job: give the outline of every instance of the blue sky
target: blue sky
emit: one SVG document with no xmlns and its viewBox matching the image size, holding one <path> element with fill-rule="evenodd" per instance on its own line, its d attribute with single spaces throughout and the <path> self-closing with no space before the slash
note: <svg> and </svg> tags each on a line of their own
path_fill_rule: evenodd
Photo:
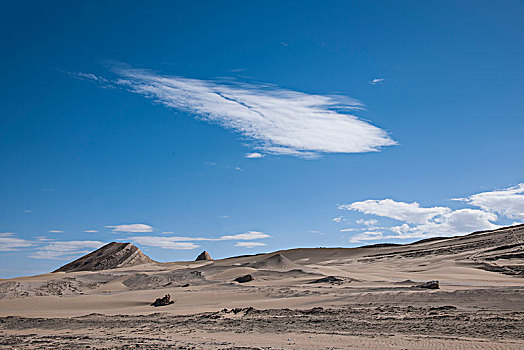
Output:
<svg viewBox="0 0 524 350">
<path fill-rule="evenodd" d="M 158 261 L 191 260 L 204 248 L 216 258 L 295 247 L 353 246 L 383 242 L 408 242 L 431 236 L 460 234 L 524 221 L 523 111 L 524 107 L 524 3 L 520 1 L 326 1 L 237 1 L 117 2 L 19 1 L 4 4 L 0 17 L 1 70 L 0 139 L 0 278 L 47 272 L 109 241 L 131 241 Z"/>
</svg>

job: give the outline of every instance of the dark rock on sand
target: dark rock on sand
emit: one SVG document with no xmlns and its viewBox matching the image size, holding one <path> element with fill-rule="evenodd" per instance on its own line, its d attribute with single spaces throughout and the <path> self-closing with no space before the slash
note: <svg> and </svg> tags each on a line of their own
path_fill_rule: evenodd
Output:
<svg viewBox="0 0 524 350">
<path fill-rule="evenodd" d="M 244 283 L 249 282 L 253 280 L 254 280 L 253 276 L 249 274 L 245 275 L 240 277 L 238 277 L 234 280 L 240 283 Z"/>
<path fill-rule="evenodd" d="M 445 306 L 431 307 L 428 309 L 431 311 L 443 311 L 456 310 L 457 308 L 457 307 L 450 305 L 443 305 Z"/>
<path fill-rule="evenodd" d="M 195 260 L 196 261 L 209 261 L 213 260 L 210 255 L 207 251 L 203 251 Z"/>
<path fill-rule="evenodd" d="M 339 284 L 344 282 L 344 280 L 340 278 L 333 276 L 329 276 L 316 280 L 309 283 L 337 283 Z"/>
<path fill-rule="evenodd" d="M 417 288 L 435 289 L 439 289 L 439 281 L 435 280 L 433 280 L 414 286 Z"/>
<path fill-rule="evenodd" d="M 170 300 L 170 296 L 171 295 L 167 294 L 165 296 L 161 298 L 157 298 L 151 305 L 156 307 L 169 305 L 174 303 L 174 301 Z"/>
</svg>

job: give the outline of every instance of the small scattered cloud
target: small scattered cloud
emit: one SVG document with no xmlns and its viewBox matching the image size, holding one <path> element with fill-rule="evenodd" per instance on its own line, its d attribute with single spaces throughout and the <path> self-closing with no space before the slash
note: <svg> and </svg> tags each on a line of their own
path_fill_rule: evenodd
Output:
<svg viewBox="0 0 524 350">
<path fill-rule="evenodd" d="M 374 85 L 382 83 L 385 79 L 381 78 L 377 78 L 373 79 L 371 82 L 370 80 L 370 84 Z"/>
<path fill-rule="evenodd" d="M 247 153 L 245 154 L 245 158 L 252 159 L 256 159 L 265 157 L 265 155 L 257 152 L 252 152 L 254 153 Z"/>
<path fill-rule="evenodd" d="M 91 229 L 90 230 L 86 230 L 83 232 L 88 233 L 97 233 L 98 231 L 99 230 Z"/>
<path fill-rule="evenodd" d="M 285 47 L 288 47 L 289 45 L 289 43 L 282 41 L 281 40 L 281 45 Z"/>
<path fill-rule="evenodd" d="M 34 244 L 33 242 L 23 239 L 15 237 L 15 234 L 10 232 L 0 233 L 0 251 L 4 252 L 11 251 L 17 251 L 21 249 L 21 248 L 25 248 L 33 246 Z"/>
<path fill-rule="evenodd" d="M 48 230 L 48 233 L 63 233 L 66 231 L 58 230 Z"/>
<path fill-rule="evenodd" d="M 216 162 L 206 161 L 203 163 L 208 166 L 216 166 L 217 164 Z"/>
<path fill-rule="evenodd" d="M 370 219 L 368 220 L 360 219 L 355 221 L 357 222 L 355 223 L 362 225 L 369 226 L 373 226 L 377 224 L 379 222 L 375 219 Z"/>
<path fill-rule="evenodd" d="M 121 77 L 116 83 L 133 92 L 154 100 L 168 107 L 191 113 L 206 121 L 217 124 L 241 134 L 246 140 L 250 141 L 253 148 L 265 153 L 296 156 L 304 158 L 313 158 L 325 153 L 357 153 L 378 151 L 384 147 L 398 144 L 384 131 L 351 113 L 363 109 L 362 103 L 348 97 L 328 95 L 316 95 L 283 89 L 269 84 L 241 83 L 183 78 L 181 77 L 160 75 L 150 71 L 126 68 L 115 68 L 114 71 Z"/>
<path fill-rule="evenodd" d="M 314 234 L 323 235 L 324 235 L 324 233 L 320 231 L 316 230 L 310 230 L 309 232 Z"/>
<path fill-rule="evenodd" d="M 33 213 L 33 210 L 24 210 L 24 213 Z"/>
<path fill-rule="evenodd" d="M 343 216 L 338 216 L 340 217 L 336 217 L 332 219 L 333 222 L 340 223 L 343 221 L 347 221 L 346 220 Z"/>
<path fill-rule="evenodd" d="M 45 188 L 40 190 L 43 192 L 52 192 L 55 190 L 51 188 Z"/>
<path fill-rule="evenodd" d="M 217 217 L 221 219 L 226 219 L 230 218 L 230 216 L 224 215 L 220 216 Z"/>
<path fill-rule="evenodd" d="M 107 228 L 111 228 L 114 233 L 122 232 L 125 233 L 141 233 L 152 232 L 154 228 L 150 226 L 145 224 L 122 224 L 124 225 L 108 226 L 104 226 Z"/>
<path fill-rule="evenodd" d="M 36 259 L 70 260 L 79 257 L 88 253 L 95 249 L 97 249 L 104 245 L 104 243 L 99 241 L 54 241 L 40 248 L 36 251 L 30 254 L 29 257 Z"/>
<path fill-rule="evenodd" d="M 266 246 L 266 244 L 265 243 L 253 242 L 237 242 L 235 245 L 235 247 L 240 247 L 249 248 L 249 249 L 257 247 Z"/>
</svg>

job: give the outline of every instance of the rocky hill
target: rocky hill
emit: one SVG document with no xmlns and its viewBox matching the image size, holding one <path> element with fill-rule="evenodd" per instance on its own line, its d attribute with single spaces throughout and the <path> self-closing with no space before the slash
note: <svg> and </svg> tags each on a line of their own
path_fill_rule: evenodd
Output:
<svg viewBox="0 0 524 350">
<path fill-rule="evenodd" d="M 153 262 L 153 260 L 141 252 L 137 247 L 130 243 L 125 243 L 111 242 L 93 252 L 81 257 L 78 259 L 61 267 L 53 272 L 95 271 L 134 266 Z"/>
</svg>

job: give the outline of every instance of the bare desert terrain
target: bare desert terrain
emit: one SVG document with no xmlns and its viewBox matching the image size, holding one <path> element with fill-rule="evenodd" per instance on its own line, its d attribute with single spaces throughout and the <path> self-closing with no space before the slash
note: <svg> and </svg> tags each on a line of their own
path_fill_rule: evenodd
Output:
<svg viewBox="0 0 524 350">
<path fill-rule="evenodd" d="M 313 248 L 295 249 L 211 261 L 204 253 L 199 261 L 162 263 L 151 260 L 131 244 L 112 243 L 52 273 L 28 277 L 0 280 L 0 349 L 9 349 L 350 349 L 524 349 L 524 224 L 492 231 L 480 232 L 458 237 L 430 239 L 406 245 L 379 245 L 356 248 Z M 156 308 L 150 304 L 168 293 L 174 303 Z M 438 288 L 423 288 L 423 283 L 438 280 Z M 234 279 L 251 274 L 252 280 L 242 283 Z M 437 287 L 435 281 L 424 287 Z"/>
</svg>

